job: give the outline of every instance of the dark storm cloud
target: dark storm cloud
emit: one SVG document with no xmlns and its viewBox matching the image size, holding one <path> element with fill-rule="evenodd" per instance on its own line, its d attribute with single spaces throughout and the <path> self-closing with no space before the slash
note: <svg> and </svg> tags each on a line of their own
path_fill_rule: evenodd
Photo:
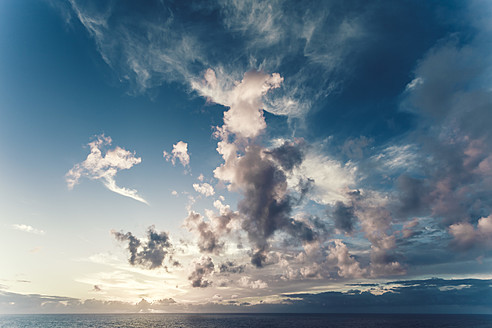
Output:
<svg viewBox="0 0 492 328">
<path fill-rule="evenodd" d="M 195 263 L 194 270 L 188 278 L 190 280 L 192 287 L 198 287 L 203 288 L 211 286 L 212 282 L 204 278 L 214 272 L 214 263 L 210 257 L 203 257 Z"/>
<path fill-rule="evenodd" d="M 135 237 L 131 232 L 124 233 L 122 232 L 112 231 L 112 233 L 119 242 L 128 242 L 128 249 L 130 254 L 129 261 L 130 265 L 139 265 L 151 269 L 162 267 L 166 257 L 172 250 L 172 246 L 170 242 L 168 234 L 165 232 L 160 232 L 155 231 L 155 226 L 150 226 L 147 231 L 146 241 L 142 242 L 139 238 Z"/>
</svg>

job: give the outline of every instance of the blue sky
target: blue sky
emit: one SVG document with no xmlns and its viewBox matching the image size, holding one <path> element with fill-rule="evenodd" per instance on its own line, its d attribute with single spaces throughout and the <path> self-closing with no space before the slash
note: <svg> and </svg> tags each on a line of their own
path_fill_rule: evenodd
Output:
<svg viewBox="0 0 492 328">
<path fill-rule="evenodd" d="M 403 2 L 327 1 L 303 4 L 287 1 L 145 2 L 52 1 L 4 1 L 0 5 L 0 146 L 3 152 L 0 170 L 1 257 L 7 265 L 0 275 L 0 300 L 4 312 L 205 311 L 306 311 L 305 302 L 328 304 L 339 297 L 354 307 L 338 312 L 365 312 L 366 300 L 382 300 L 396 292 L 395 311 L 452 312 L 461 305 L 464 312 L 489 312 L 492 235 L 491 77 L 491 6 L 485 1 Z M 428 295 L 436 295 L 436 304 L 417 304 Z M 320 306 L 316 311 L 336 312 L 334 307 Z M 474 302 L 481 289 L 485 302 Z"/>
</svg>

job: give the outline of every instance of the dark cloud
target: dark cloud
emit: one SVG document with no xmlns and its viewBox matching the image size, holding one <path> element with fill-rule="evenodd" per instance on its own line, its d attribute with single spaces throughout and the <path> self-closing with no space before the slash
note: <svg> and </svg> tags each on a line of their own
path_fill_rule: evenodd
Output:
<svg viewBox="0 0 492 328">
<path fill-rule="evenodd" d="M 210 221 L 205 221 L 204 217 L 198 213 L 190 211 L 188 216 L 184 222 L 185 226 L 192 232 L 195 232 L 198 236 L 197 244 L 201 253 L 211 253 L 218 254 L 224 249 L 224 242 L 220 241 L 221 237 L 227 234 L 232 230 L 230 224 L 234 220 L 238 218 L 238 213 L 232 211 L 227 207 L 223 206 L 219 214 L 214 214 L 214 216 L 210 218 Z"/>
<path fill-rule="evenodd" d="M 201 252 L 210 253 L 214 253 L 218 254 L 222 250 L 224 246 L 224 242 L 219 242 L 220 235 L 214 231 L 212 229 L 210 222 L 206 222 L 203 217 L 198 213 L 191 211 L 188 216 L 185 220 L 185 226 L 191 231 L 196 231 L 199 237 L 197 244 Z"/>
<path fill-rule="evenodd" d="M 222 273 L 243 273 L 245 268 L 245 265 L 239 265 L 233 261 L 227 261 L 225 262 L 220 264 L 219 267 L 219 272 Z"/>
<path fill-rule="evenodd" d="M 190 280 L 192 287 L 198 287 L 203 288 L 211 286 L 212 282 L 204 278 L 214 272 L 214 263 L 210 257 L 203 257 L 199 260 L 195 264 L 194 270 L 188 278 Z"/>
<path fill-rule="evenodd" d="M 429 196 L 430 189 L 425 180 L 413 178 L 407 175 L 402 175 L 398 178 L 397 183 L 398 191 L 400 192 L 398 201 L 399 201 L 397 212 L 401 217 L 407 217 L 413 215 L 420 215 L 428 212 L 431 200 Z"/>
<path fill-rule="evenodd" d="M 139 238 L 135 237 L 131 232 L 124 233 L 122 232 L 112 231 L 112 233 L 119 242 L 128 242 L 128 249 L 130 253 L 129 262 L 132 265 L 139 265 L 151 269 L 162 267 L 165 259 L 168 254 L 173 251 L 172 245 L 171 245 L 168 234 L 165 232 L 160 232 L 155 231 L 155 226 L 150 226 L 147 231 L 146 241 L 142 242 Z"/>
<path fill-rule="evenodd" d="M 283 169 L 287 171 L 291 171 L 294 167 L 299 165 L 302 163 L 304 156 L 302 149 L 299 144 L 295 144 L 291 142 L 285 141 L 284 144 L 270 151 L 264 152 L 273 156 L 272 157 Z"/>
<path fill-rule="evenodd" d="M 302 161 L 301 151 L 291 144 L 284 144 L 278 148 L 266 151 L 259 146 L 251 145 L 247 147 L 244 156 L 239 159 L 234 168 L 237 179 L 235 185 L 242 193 L 244 197 L 238 203 L 239 212 L 243 215 L 242 228 L 247 232 L 249 240 L 256 246 L 251 261 L 256 267 L 261 267 L 265 261 L 269 238 L 277 231 L 282 231 L 302 241 L 310 242 L 316 238 L 315 232 L 307 225 L 290 217 L 294 204 L 299 200 L 288 190 L 286 172 L 287 168 L 291 169 Z M 283 167 L 279 167 L 274 160 L 264 154 L 273 154 Z M 292 153 L 298 155 L 289 160 L 282 156 Z"/>
<path fill-rule="evenodd" d="M 333 218 L 335 222 L 335 227 L 338 229 L 347 233 L 352 233 L 356 220 L 355 212 L 354 211 L 354 207 L 350 205 L 345 205 L 343 202 L 337 201 L 333 209 Z"/>
</svg>

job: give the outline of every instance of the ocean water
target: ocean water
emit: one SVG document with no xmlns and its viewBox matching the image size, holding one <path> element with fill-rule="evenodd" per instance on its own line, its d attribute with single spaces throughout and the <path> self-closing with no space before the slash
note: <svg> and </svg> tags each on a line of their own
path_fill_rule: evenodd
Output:
<svg viewBox="0 0 492 328">
<path fill-rule="evenodd" d="M 203 327 L 208 328 L 251 327 L 255 328 L 270 327 L 302 328 L 307 327 L 336 327 L 359 328 L 385 327 L 414 328 L 420 327 L 431 328 L 444 327 L 448 328 L 455 327 L 492 327 L 492 315 L 452 315 L 372 314 L 60 314 L 46 315 L 0 315 L 0 328 L 100 328 L 122 328 L 126 327 L 137 328 L 188 328 Z"/>
</svg>

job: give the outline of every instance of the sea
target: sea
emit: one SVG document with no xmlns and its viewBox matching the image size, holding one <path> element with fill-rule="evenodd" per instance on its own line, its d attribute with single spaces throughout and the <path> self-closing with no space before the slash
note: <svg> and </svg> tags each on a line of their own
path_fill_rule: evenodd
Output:
<svg viewBox="0 0 492 328">
<path fill-rule="evenodd" d="M 130 327 L 135 328 L 188 328 L 203 327 L 208 328 L 251 327 L 255 328 L 270 327 L 300 328 L 309 327 L 337 327 L 358 328 L 387 327 L 410 328 L 423 327 L 427 328 L 452 327 L 492 327 L 492 315 L 431 314 L 38 314 L 34 315 L 0 315 L 0 328 L 97 328 L 101 327 L 118 328 Z"/>
</svg>

